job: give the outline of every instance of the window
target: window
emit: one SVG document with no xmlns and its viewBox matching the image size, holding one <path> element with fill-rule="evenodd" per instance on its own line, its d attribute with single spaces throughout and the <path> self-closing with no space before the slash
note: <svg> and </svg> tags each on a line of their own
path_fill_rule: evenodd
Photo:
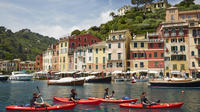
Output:
<svg viewBox="0 0 200 112">
<path fill-rule="evenodd" d="M 154 52 L 154 57 L 157 57 L 157 52 Z"/>
<path fill-rule="evenodd" d="M 88 53 L 92 53 L 92 49 L 88 49 Z"/>
<path fill-rule="evenodd" d="M 154 67 L 158 67 L 158 62 L 154 62 Z"/>
<path fill-rule="evenodd" d="M 96 69 L 98 69 L 98 65 L 96 65 Z"/>
<path fill-rule="evenodd" d="M 75 69 L 77 69 L 77 65 L 75 65 Z"/>
<path fill-rule="evenodd" d="M 123 39 L 122 38 L 121 34 L 120 36 L 119 34 L 119 40 Z"/>
<path fill-rule="evenodd" d="M 112 39 L 115 40 L 115 36 L 112 36 Z"/>
<path fill-rule="evenodd" d="M 77 39 L 80 41 L 80 38 Z"/>
<path fill-rule="evenodd" d="M 192 32 L 194 38 L 195 36 L 196 38 L 197 34 L 196 29 L 193 29 L 193 34 Z"/>
<path fill-rule="evenodd" d="M 182 36 L 183 36 L 184 32 L 183 34 L 183 28 L 179 28 L 179 35 Z"/>
<path fill-rule="evenodd" d="M 185 19 L 185 16 L 182 16 L 182 19 Z"/>
<path fill-rule="evenodd" d="M 74 45 L 76 44 L 72 43 L 72 47 L 76 46 Z"/>
<path fill-rule="evenodd" d="M 135 41 L 134 46 L 134 48 L 137 48 L 137 43 Z"/>
<path fill-rule="evenodd" d="M 194 51 L 192 51 L 191 54 L 193 57 L 195 55 Z"/>
<path fill-rule="evenodd" d="M 189 15 L 188 18 L 189 19 L 192 17 Z"/>
<path fill-rule="evenodd" d="M 121 53 L 118 53 L 118 60 L 122 59 L 121 58 Z"/>
<path fill-rule="evenodd" d="M 141 44 L 141 48 L 143 48 L 144 47 L 144 43 L 142 42 Z"/>
<path fill-rule="evenodd" d="M 65 62 L 65 57 L 63 57 L 63 62 Z"/>
<path fill-rule="evenodd" d="M 144 63 L 142 62 L 140 62 L 140 67 L 144 67 Z"/>
<path fill-rule="evenodd" d="M 89 67 L 90 70 L 92 68 L 90 64 Z"/>
<path fill-rule="evenodd" d="M 171 20 L 173 21 L 174 20 L 174 16 L 172 14 L 171 16 Z"/>
<path fill-rule="evenodd" d="M 181 70 L 185 70 L 185 64 L 181 64 Z"/>
<path fill-rule="evenodd" d="M 109 53 L 108 56 L 108 60 L 111 60 L 111 53 Z"/>
<path fill-rule="evenodd" d="M 96 52 L 98 55 L 98 48 L 96 48 Z"/>
<path fill-rule="evenodd" d="M 153 57 L 152 56 L 151 52 L 149 55 L 149 58 Z"/>
<path fill-rule="evenodd" d="M 105 57 L 103 57 L 103 64 L 105 64 Z"/>
<path fill-rule="evenodd" d="M 162 44 L 160 43 L 158 43 L 158 47 L 161 48 L 162 48 Z"/>
<path fill-rule="evenodd" d="M 103 65 L 103 69 L 105 69 L 105 65 Z"/>
<path fill-rule="evenodd" d="M 150 43 L 150 48 L 153 48 L 153 43 Z"/>
<path fill-rule="evenodd" d="M 83 57 L 83 63 L 85 63 L 85 57 Z"/>
<path fill-rule="evenodd" d="M 137 64 L 135 64 L 136 69 L 137 68 Z"/>
<path fill-rule="evenodd" d="M 91 57 L 89 57 L 89 61 L 91 61 Z"/>
<path fill-rule="evenodd" d="M 77 63 L 77 58 L 75 58 L 75 63 Z"/>
<path fill-rule="evenodd" d="M 61 43 L 61 47 L 63 47 L 63 43 Z"/>
<path fill-rule="evenodd" d="M 176 36 L 176 29 L 174 28 L 172 28 L 172 32 L 171 36 Z"/>
<path fill-rule="evenodd" d="M 82 45 L 79 44 L 78 46 L 80 47 Z"/>
<path fill-rule="evenodd" d="M 98 62 L 98 57 L 96 57 L 96 65 Z"/>
<path fill-rule="evenodd" d="M 200 60 L 198 60 L 198 65 L 200 68 Z"/>
<path fill-rule="evenodd" d="M 198 17 L 200 20 L 200 13 L 198 13 L 197 15 L 197 19 Z"/>
<path fill-rule="evenodd" d="M 85 37 L 84 39 L 85 43 L 87 40 Z"/>
<path fill-rule="evenodd" d="M 83 51 L 83 55 L 85 56 L 85 51 Z"/>
<path fill-rule="evenodd" d="M 103 53 L 105 53 L 105 48 L 103 48 Z"/>
<path fill-rule="evenodd" d="M 173 64 L 173 70 L 177 70 L 177 64 Z"/>
<path fill-rule="evenodd" d="M 200 29 L 198 29 L 198 34 L 200 37 Z"/>
<path fill-rule="evenodd" d="M 192 67 L 195 67 L 195 63 L 193 61 L 192 63 Z"/>
<path fill-rule="evenodd" d="M 111 48 L 111 44 L 108 44 L 108 47 Z"/>
<path fill-rule="evenodd" d="M 164 57 L 164 53 L 161 53 L 161 57 Z"/>
<path fill-rule="evenodd" d="M 185 46 L 180 46 L 180 51 L 185 51 Z"/>
<path fill-rule="evenodd" d="M 166 43 L 168 43 L 168 39 L 166 39 Z"/>
<path fill-rule="evenodd" d="M 118 48 L 121 48 L 121 44 L 119 42 L 118 44 Z"/>
<path fill-rule="evenodd" d="M 175 51 L 173 52 L 178 51 L 178 47 L 176 46 L 171 46 L 171 51 Z"/>
</svg>

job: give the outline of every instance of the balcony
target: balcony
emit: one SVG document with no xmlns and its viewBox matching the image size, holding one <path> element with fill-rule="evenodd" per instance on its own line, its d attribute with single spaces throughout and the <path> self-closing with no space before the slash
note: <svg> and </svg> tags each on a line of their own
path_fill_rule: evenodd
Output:
<svg viewBox="0 0 200 112">
<path fill-rule="evenodd" d="M 164 39 L 149 39 L 149 42 L 164 42 Z"/>
</svg>

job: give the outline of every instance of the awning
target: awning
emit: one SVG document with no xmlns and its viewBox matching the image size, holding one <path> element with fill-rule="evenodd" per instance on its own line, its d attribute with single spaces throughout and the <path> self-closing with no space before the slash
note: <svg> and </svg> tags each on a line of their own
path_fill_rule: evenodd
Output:
<svg viewBox="0 0 200 112">
<path fill-rule="evenodd" d="M 150 71 L 147 73 L 153 74 L 157 74 L 159 72 L 155 71 Z"/>
<path fill-rule="evenodd" d="M 171 71 L 171 74 L 181 74 L 181 72 L 179 71 Z"/>
<path fill-rule="evenodd" d="M 122 71 L 115 71 L 113 72 L 111 73 L 113 74 L 122 74 Z"/>
<path fill-rule="evenodd" d="M 92 72 L 89 71 L 87 72 L 83 72 L 84 74 L 88 74 Z"/>
<path fill-rule="evenodd" d="M 64 72 L 59 72 L 59 74 L 73 74 L 77 72 L 78 71 L 62 71 Z"/>
<path fill-rule="evenodd" d="M 137 72 L 148 72 L 148 70 L 137 70 Z"/>
<path fill-rule="evenodd" d="M 84 72 L 77 72 L 79 73 L 75 73 L 78 74 L 82 74 Z"/>
<path fill-rule="evenodd" d="M 127 71 L 127 73 L 134 74 L 132 73 L 136 73 L 136 71 Z"/>
<path fill-rule="evenodd" d="M 93 73 L 89 73 L 92 74 L 99 74 L 101 72 L 91 72 Z"/>
<path fill-rule="evenodd" d="M 47 74 L 49 72 L 45 71 L 38 71 L 40 72 L 35 72 L 35 74 Z"/>
<path fill-rule="evenodd" d="M 200 70 L 197 71 L 200 72 Z"/>
</svg>

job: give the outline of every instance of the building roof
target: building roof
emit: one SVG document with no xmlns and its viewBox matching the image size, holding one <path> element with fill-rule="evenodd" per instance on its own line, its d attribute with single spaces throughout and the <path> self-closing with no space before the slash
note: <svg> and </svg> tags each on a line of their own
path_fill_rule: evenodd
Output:
<svg viewBox="0 0 200 112">
<path fill-rule="evenodd" d="M 200 10 L 192 10 L 190 11 L 180 11 L 179 14 L 187 14 L 196 13 L 200 13 Z"/>
</svg>

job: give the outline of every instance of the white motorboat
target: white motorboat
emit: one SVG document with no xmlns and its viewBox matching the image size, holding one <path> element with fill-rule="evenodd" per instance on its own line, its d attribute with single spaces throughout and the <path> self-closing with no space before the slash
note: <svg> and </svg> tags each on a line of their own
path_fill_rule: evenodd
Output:
<svg viewBox="0 0 200 112">
<path fill-rule="evenodd" d="M 9 80 L 24 81 L 28 81 L 32 80 L 33 76 L 32 74 L 27 74 L 23 72 L 17 71 L 13 72 L 12 73 L 12 74 L 9 78 Z"/>
</svg>

